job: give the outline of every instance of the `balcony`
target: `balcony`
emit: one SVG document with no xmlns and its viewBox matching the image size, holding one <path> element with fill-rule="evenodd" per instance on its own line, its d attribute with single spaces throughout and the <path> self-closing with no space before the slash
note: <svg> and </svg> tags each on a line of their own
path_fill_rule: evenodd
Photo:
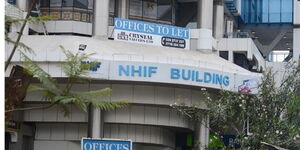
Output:
<svg viewBox="0 0 300 150">
<path fill-rule="evenodd" d="M 248 33 L 240 32 L 236 32 L 238 33 L 233 33 L 227 34 L 224 36 L 225 38 L 218 39 L 217 42 L 217 50 L 220 52 L 228 52 L 228 60 L 232 62 L 237 62 L 236 57 L 244 55 L 246 57 L 253 67 L 251 69 L 245 68 L 247 69 L 256 72 L 260 72 L 265 69 L 265 60 L 258 49 L 251 37 L 250 37 Z"/>
</svg>

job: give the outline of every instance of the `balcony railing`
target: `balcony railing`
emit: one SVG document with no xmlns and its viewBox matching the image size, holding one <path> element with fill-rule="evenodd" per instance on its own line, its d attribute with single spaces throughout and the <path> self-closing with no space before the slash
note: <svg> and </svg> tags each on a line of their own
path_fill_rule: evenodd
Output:
<svg viewBox="0 0 300 150">
<path fill-rule="evenodd" d="M 224 34 L 224 38 L 251 38 L 251 35 L 247 32 L 233 32 L 231 33 L 226 33 Z"/>
</svg>

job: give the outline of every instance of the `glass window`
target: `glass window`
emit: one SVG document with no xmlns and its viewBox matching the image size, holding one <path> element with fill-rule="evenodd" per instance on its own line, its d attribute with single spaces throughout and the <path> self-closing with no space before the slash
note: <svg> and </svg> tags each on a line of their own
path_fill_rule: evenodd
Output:
<svg viewBox="0 0 300 150">
<path fill-rule="evenodd" d="M 272 0 L 272 2 L 269 6 L 269 10 L 270 14 L 269 14 L 270 16 L 269 21 L 272 22 L 280 22 L 280 8 L 281 10 L 280 5 L 281 5 L 280 0 Z"/>
<path fill-rule="evenodd" d="M 74 0 L 74 7 L 78 8 L 82 8 L 87 9 L 88 7 L 88 1 L 86 0 Z"/>
<path fill-rule="evenodd" d="M 49 7 L 50 3 L 50 0 L 40 0 L 40 3 L 41 7 Z"/>
<path fill-rule="evenodd" d="M 7 0 L 7 2 L 13 5 L 16 5 L 16 0 Z"/>
<path fill-rule="evenodd" d="M 129 18 L 132 19 L 144 20 L 149 21 L 163 23 L 170 24 L 175 23 L 175 17 L 173 20 L 173 9 L 174 5 L 173 4 L 173 0 L 130 0 L 129 3 Z"/>
<path fill-rule="evenodd" d="M 92 11 L 93 7 L 93 0 L 88 0 L 88 9 L 91 9 Z"/>
<path fill-rule="evenodd" d="M 157 19 L 162 20 L 168 21 L 172 21 L 172 0 L 158 0 L 158 12 L 157 16 L 158 15 Z"/>
<path fill-rule="evenodd" d="M 143 2 L 143 18 L 148 18 L 157 19 L 157 2 L 154 0 L 146 0 L 144 1 Z"/>
<path fill-rule="evenodd" d="M 73 5 L 73 0 L 62 0 L 62 6 L 67 7 L 72 7 Z"/>
<path fill-rule="evenodd" d="M 292 16 L 293 10 L 293 1 L 291 0 L 282 0 L 281 3 L 281 22 L 292 22 L 293 20 Z"/>
<path fill-rule="evenodd" d="M 130 7 L 129 13 L 131 16 L 135 16 L 142 17 L 142 0 L 130 0 L 129 8 Z"/>
<path fill-rule="evenodd" d="M 50 7 L 61 7 L 62 5 L 62 0 L 50 0 Z"/>
</svg>

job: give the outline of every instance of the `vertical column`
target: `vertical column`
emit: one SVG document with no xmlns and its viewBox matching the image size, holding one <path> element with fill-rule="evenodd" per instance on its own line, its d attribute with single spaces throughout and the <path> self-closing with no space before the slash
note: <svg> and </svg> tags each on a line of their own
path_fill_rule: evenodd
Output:
<svg viewBox="0 0 300 150">
<path fill-rule="evenodd" d="M 118 12 L 118 17 L 123 18 L 128 18 L 128 13 L 127 13 L 129 9 L 129 0 L 120 0 L 116 1 L 118 2 L 118 9 L 119 7 Z"/>
<path fill-rule="evenodd" d="M 88 137 L 95 138 L 102 138 L 103 136 L 103 123 L 104 125 L 102 117 L 103 116 L 101 110 L 98 108 L 96 108 L 92 106 L 90 106 L 89 110 L 89 114 L 88 125 L 89 123 L 88 130 Z"/>
<path fill-rule="evenodd" d="M 197 27 L 199 28 L 203 28 L 212 30 L 213 18 L 213 0 L 198 0 L 198 6 L 197 23 Z"/>
<path fill-rule="evenodd" d="M 201 28 L 199 30 L 197 45 L 197 50 L 212 52 L 212 41 L 213 40 L 212 35 L 213 15 L 213 0 L 198 0 L 198 5 L 197 24 L 197 28 Z"/>
<path fill-rule="evenodd" d="M 94 3 L 94 14 L 93 31 L 93 37 L 107 39 L 108 30 L 108 26 L 109 8 L 109 0 L 95 0 Z"/>
<path fill-rule="evenodd" d="M 197 146 L 197 150 L 205 150 L 207 148 L 209 141 L 209 116 L 202 116 L 204 117 L 200 121 L 196 123 L 194 132 L 195 138 L 195 144 L 199 145 Z"/>
<path fill-rule="evenodd" d="M 298 24 L 299 28 L 294 28 L 293 31 L 293 57 L 294 61 L 298 61 L 299 60 L 300 52 L 300 41 L 299 43 L 300 39 L 300 24 L 299 26 Z"/>
<path fill-rule="evenodd" d="M 217 1 L 215 6 L 214 4 L 214 29 L 213 27 L 214 33 L 214 37 L 217 39 L 219 39 L 223 37 L 224 31 L 224 11 L 223 0 L 219 0 L 218 3 Z"/>
<path fill-rule="evenodd" d="M 16 4 L 18 8 L 19 8 L 23 11 L 27 12 L 28 11 L 27 6 L 27 4 L 28 0 L 16 0 Z"/>
<path fill-rule="evenodd" d="M 296 62 L 299 58 L 300 54 L 300 41 L 299 43 L 300 39 L 300 1 L 294 0 L 294 13 L 293 18 L 294 16 L 293 20 L 294 24 L 293 35 L 293 58 Z"/>
</svg>

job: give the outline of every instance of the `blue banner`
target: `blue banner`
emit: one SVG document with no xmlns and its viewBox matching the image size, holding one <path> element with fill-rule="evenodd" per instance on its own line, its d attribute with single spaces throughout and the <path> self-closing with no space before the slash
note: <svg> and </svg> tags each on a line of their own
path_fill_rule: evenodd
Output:
<svg viewBox="0 0 300 150">
<path fill-rule="evenodd" d="M 187 28 L 178 27 L 169 25 L 159 24 L 142 21 L 132 20 L 117 18 L 115 18 L 115 21 L 114 25 L 115 29 L 123 30 L 127 31 L 143 33 L 150 34 L 158 35 L 162 36 L 175 38 L 182 39 L 189 39 L 189 29 Z"/>
<path fill-rule="evenodd" d="M 128 140 L 115 140 L 97 139 L 87 139 L 83 138 L 81 142 L 81 150 L 132 150 L 132 142 Z"/>
</svg>

